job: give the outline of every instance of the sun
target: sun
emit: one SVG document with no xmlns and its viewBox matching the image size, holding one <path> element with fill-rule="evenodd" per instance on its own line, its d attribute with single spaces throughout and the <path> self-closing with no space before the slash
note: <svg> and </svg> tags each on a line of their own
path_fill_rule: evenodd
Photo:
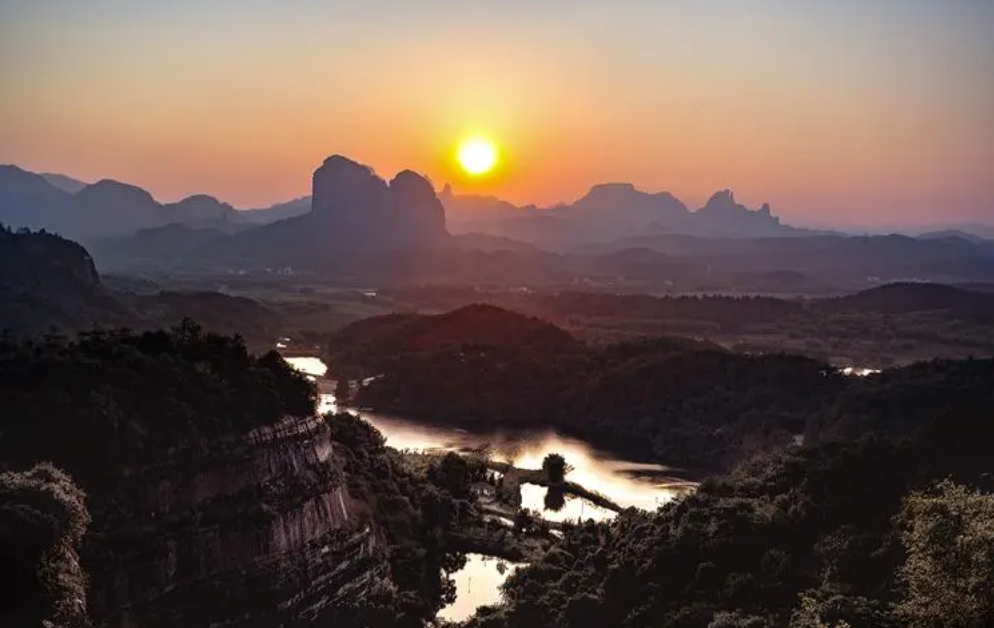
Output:
<svg viewBox="0 0 994 628">
<path fill-rule="evenodd" d="M 488 173 L 496 166 L 498 159 L 498 152 L 493 142 L 485 139 L 473 138 L 462 141 L 458 148 L 457 160 L 465 172 L 473 176 L 478 176 Z"/>
</svg>

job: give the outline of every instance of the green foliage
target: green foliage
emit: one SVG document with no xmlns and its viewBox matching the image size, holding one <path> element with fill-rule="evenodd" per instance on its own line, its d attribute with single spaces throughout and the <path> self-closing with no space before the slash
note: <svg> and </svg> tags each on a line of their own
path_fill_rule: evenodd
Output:
<svg viewBox="0 0 994 628">
<path fill-rule="evenodd" d="M 48 463 L 41 463 L 24 473 L 8 472 L 0 474 L 0 571 L 4 585 L 0 590 L 0 624 L 14 626 L 57 626 L 61 628 L 80 628 L 89 624 L 86 615 L 86 580 L 78 561 L 78 550 L 90 520 L 83 493 L 66 474 Z"/>
<path fill-rule="evenodd" d="M 481 461 L 475 460 L 471 461 L 453 452 L 448 452 L 430 466 L 427 471 L 427 478 L 432 484 L 445 491 L 458 500 L 473 500 L 471 488 L 472 484 L 484 481 L 486 474 L 486 468 Z"/>
<path fill-rule="evenodd" d="M 358 372 L 377 379 L 358 390 L 356 404 L 458 424 L 517 425 L 550 425 L 633 455 L 658 457 L 670 463 L 691 466 L 725 466 L 752 451 L 785 444 L 804 431 L 805 417 L 829 403 L 847 383 L 829 367 L 809 359 L 783 355 L 743 356 L 689 341 L 649 340 L 599 348 L 587 347 L 552 325 L 494 307 L 468 307 L 436 317 L 400 315 L 371 319 L 349 326 L 331 341 L 329 363 L 333 372 Z"/>
<path fill-rule="evenodd" d="M 448 532 L 461 529 L 472 515 L 467 500 L 471 498 L 470 483 L 483 478 L 484 470 L 466 462 L 454 454 L 447 455 L 429 466 L 425 476 L 417 475 L 406 462 L 402 454 L 385 446 L 382 435 L 365 421 L 351 414 L 342 413 L 325 416 L 335 441 L 343 446 L 350 495 L 371 507 L 374 520 L 383 529 L 388 543 L 391 579 L 396 588 L 387 599 L 371 601 L 365 613 L 367 625 L 373 628 L 420 628 L 443 607 L 454 600 L 455 586 L 446 574 L 453 573 L 465 564 L 464 556 L 450 548 L 447 541 Z"/>
<path fill-rule="evenodd" d="M 53 459 L 92 493 L 114 482 L 121 469 L 134 464 L 146 464 L 171 448 L 197 448 L 241 435 L 257 427 L 271 424 L 287 415 L 305 416 L 314 413 L 317 395 L 312 385 L 273 352 L 257 357 L 249 353 L 240 338 L 204 333 L 196 324 L 187 321 L 173 330 L 137 334 L 126 331 L 88 333 L 73 341 L 55 336 L 33 341 L 0 340 L 0 459 L 11 465 L 26 466 L 38 460 Z"/>
<path fill-rule="evenodd" d="M 900 628 L 908 617 L 894 608 L 908 609 L 901 576 L 905 556 L 898 514 L 912 512 L 924 530 L 949 531 L 950 523 L 928 524 L 938 507 L 906 494 L 941 474 L 990 487 L 990 481 L 969 458 L 984 456 L 994 442 L 988 423 L 977 420 L 959 435 L 978 443 L 975 449 L 965 450 L 955 441 L 937 441 L 925 436 L 920 442 L 897 444 L 875 439 L 779 454 L 752 461 L 729 476 L 704 482 L 695 494 L 670 503 L 654 513 L 629 509 L 607 524 L 587 523 L 566 528 L 564 540 L 538 561 L 515 572 L 505 584 L 505 604 L 468 624 L 501 628 L 609 626 L 624 628 L 745 627 L 838 628 L 851 627 Z M 956 535 L 942 537 L 963 551 L 941 552 L 950 564 L 925 570 L 933 580 L 946 578 L 943 586 L 921 588 L 931 594 L 914 609 L 942 596 L 945 605 L 931 604 L 935 613 L 954 606 L 969 622 L 933 623 L 934 615 L 915 625 L 981 626 L 989 623 L 987 596 L 989 592 L 991 496 L 960 492 L 944 498 L 959 505 L 944 507 L 960 516 Z M 937 546 L 919 553 L 925 560 L 936 560 Z M 916 565 L 915 551 L 908 550 L 908 566 Z"/>
<path fill-rule="evenodd" d="M 660 338 L 600 347 L 584 346 L 549 324 L 492 308 L 465 308 L 439 317 L 398 315 L 361 321 L 345 329 L 332 341 L 330 359 L 335 368 L 379 376 L 371 384 L 358 390 L 356 404 L 454 424 L 551 426 L 634 456 L 650 457 L 686 467 L 727 469 L 756 453 L 787 446 L 803 433 L 809 442 L 854 438 L 870 432 L 909 437 L 940 413 L 971 417 L 994 410 L 994 359 L 927 362 L 865 378 L 846 377 L 824 363 L 790 354 L 741 355 L 701 343 Z M 766 308 L 760 299 L 749 307 Z"/>
<path fill-rule="evenodd" d="M 945 480 L 931 492 L 915 492 L 907 498 L 902 515 L 903 527 L 902 538 L 908 558 L 900 571 L 908 592 L 899 606 L 899 613 L 911 628 L 965 628 L 994 625 L 994 495 L 977 492 Z"/>
</svg>

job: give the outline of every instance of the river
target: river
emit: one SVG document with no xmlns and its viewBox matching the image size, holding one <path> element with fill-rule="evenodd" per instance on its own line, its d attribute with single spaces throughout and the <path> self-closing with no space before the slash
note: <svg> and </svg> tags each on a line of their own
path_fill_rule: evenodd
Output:
<svg viewBox="0 0 994 628">
<path fill-rule="evenodd" d="M 562 435 L 552 430 L 507 431 L 503 430 L 471 431 L 429 424 L 408 418 L 350 409 L 379 430 L 390 447 L 422 451 L 461 451 L 489 446 L 491 458 L 525 469 L 539 469 L 545 456 L 550 453 L 560 453 L 573 468 L 567 479 L 606 496 L 621 506 L 653 510 L 682 492 L 691 489 L 693 484 L 674 477 L 672 470 L 662 465 L 635 462 L 600 449 L 587 442 Z M 465 569 L 452 575 L 457 587 L 457 601 L 440 613 L 440 618 L 456 621 L 468 618 L 477 606 L 499 602 L 499 586 L 515 566 L 500 567 L 501 562 L 491 558 L 470 554 Z M 534 485 L 522 484 L 522 506 L 542 514 L 549 521 L 585 519 L 606 520 L 615 514 L 578 498 L 567 497 L 565 505 L 558 511 L 546 510 L 545 505 L 546 488 Z M 320 359 L 311 357 L 287 357 L 288 363 L 318 381 L 326 374 L 326 367 Z M 337 409 L 333 395 L 322 393 L 319 411 L 323 413 Z"/>
</svg>

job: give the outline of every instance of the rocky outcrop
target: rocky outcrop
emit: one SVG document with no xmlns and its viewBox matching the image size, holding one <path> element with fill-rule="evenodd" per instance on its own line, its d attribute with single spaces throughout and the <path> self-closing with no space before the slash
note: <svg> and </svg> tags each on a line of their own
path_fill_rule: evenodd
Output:
<svg viewBox="0 0 994 628">
<path fill-rule="evenodd" d="M 423 244 L 445 235 L 445 219 L 444 210 L 430 182 L 422 176 L 408 170 L 398 174 L 389 184 L 370 168 L 339 155 L 335 155 L 326 159 L 313 175 L 312 218 L 321 222 L 322 236 L 330 238 L 341 246 L 387 248 L 398 245 Z"/>
<path fill-rule="evenodd" d="M 446 221 L 445 210 L 432 185 L 426 178 L 410 170 L 404 170 L 396 175 L 389 185 L 398 207 L 398 218 L 404 233 L 409 239 L 431 241 L 445 234 Z"/>
<path fill-rule="evenodd" d="M 782 235 L 790 230 L 783 226 L 779 218 L 773 215 L 769 204 L 764 204 L 755 212 L 737 202 L 732 191 L 727 189 L 716 192 L 701 209 L 695 213 L 702 233 L 713 236 L 750 237 L 758 237 Z"/>
<path fill-rule="evenodd" d="M 98 625 L 147 627 L 187 625 L 244 626 L 309 625 L 331 620 L 337 611 L 374 584 L 387 570 L 376 535 L 362 508 L 349 497 L 327 424 L 319 417 L 287 418 L 273 427 L 259 428 L 237 441 L 172 451 L 167 459 L 126 473 L 112 499 L 94 517 L 94 529 L 88 537 L 83 559 L 91 577 L 91 615 Z"/>
</svg>

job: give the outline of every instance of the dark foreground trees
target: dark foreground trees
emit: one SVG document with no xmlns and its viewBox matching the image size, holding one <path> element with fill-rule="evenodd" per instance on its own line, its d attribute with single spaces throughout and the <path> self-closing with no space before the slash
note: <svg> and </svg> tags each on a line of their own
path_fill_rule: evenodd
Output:
<svg viewBox="0 0 994 628">
<path fill-rule="evenodd" d="M 41 460 L 54 460 L 88 490 L 113 481 L 122 468 L 131 463 L 145 462 L 172 447 L 199 447 L 218 440 L 236 437 L 260 426 L 271 424 L 287 415 L 306 416 L 315 412 L 316 390 L 273 351 L 258 357 L 250 353 L 240 338 L 207 333 L 189 320 L 172 330 L 140 333 L 121 331 L 87 333 L 76 339 L 53 337 L 24 341 L 0 337 L 0 465 L 7 468 L 25 468 Z"/>
<path fill-rule="evenodd" d="M 622 628 L 826 628 L 870 626 L 877 628 L 925 627 L 962 628 L 993 625 L 994 591 L 991 575 L 994 552 L 994 481 L 989 474 L 988 452 L 994 444 L 990 416 L 975 420 L 946 418 L 936 423 L 958 434 L 955 440 L 927 436 L 901 444 L 873 438 L 855 444 L 831 445 L 756 459 L 727 477 L 705 481 L 696 493 L 652 513 L 630 509 L 608 524 L 589 523 L 568 528 L 564 540 L 541 560 L 512 574 L 506 584 L 504 605 L 483 610 L 467 625 L 472 628 L 583 628 L 612 625 Z"/>
<path fill-rule="evenodd" d="M 86 578 L 80 565 L 78 554 L 81 542 L 90 520 L 83 493 L 66 474 L 47 463 L 41 463 L 24 472 L 8 472 L 0 474 L 0 581 L 0 626 L 54 626 L 60 628 L 83 628 L 89 624 L 86 612 Z"/>
</svg>

